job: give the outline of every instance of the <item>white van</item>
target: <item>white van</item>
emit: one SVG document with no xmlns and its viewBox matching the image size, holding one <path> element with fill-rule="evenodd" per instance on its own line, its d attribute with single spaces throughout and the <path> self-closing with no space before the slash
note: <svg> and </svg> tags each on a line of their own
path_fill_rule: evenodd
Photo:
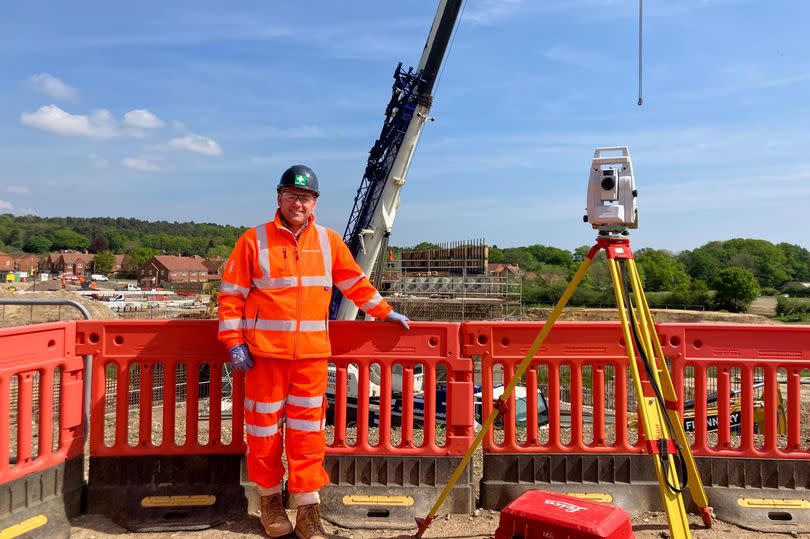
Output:
<svg viewBox="0 0 810 539">
<path fill-rule="evenodd" d="M 102 274 L 91 274 L 90 277 L 92 281 L 109 281 L 108 277 Z"/>
</svg>

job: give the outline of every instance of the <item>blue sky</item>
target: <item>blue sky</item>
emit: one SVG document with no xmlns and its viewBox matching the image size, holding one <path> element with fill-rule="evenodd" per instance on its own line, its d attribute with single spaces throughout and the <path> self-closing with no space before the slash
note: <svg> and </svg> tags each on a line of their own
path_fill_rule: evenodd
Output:
<svg viewBox="0 0 810 539">
<path fill-rule="evenodd" d="M 590 159 L 596 146 L 629 145 L 635 165 L 641 228 L 633 233 L 635 246 L 683 250 L 717 239 L 751 237 L 810 246 L 806 226 L 810 205 L 810 61 L 808 42 L 810 1 L 790 0 L 768 4 L 752 0 L 645 1 L 645 106 L 637 107 L 637 0 L 468 0 L 436 91 L 432 122 L 424 130 L 405 185 L 391 243 L 398 245 L 482 238 L 501 247 L 541 243 L 570 249 L 593 241 L 593 231 L 582 222 Z M 5 7 L 1 20 L 0 79 L 0 211 L 47 216 L 114 216 L 251 225 L 264 221 L 274 212 L 276 179 L 289 164 L 308 163 L 320 177 L 323 193 L 317 213 L 320 222 L 343 232 L 371 145 L 379 133 L 396 63 L 417 64 L 435 11 L 434 1 L 363 2 L 161 2 L 146 0 L 139 2 L 27 2 Z"/>
</svg>

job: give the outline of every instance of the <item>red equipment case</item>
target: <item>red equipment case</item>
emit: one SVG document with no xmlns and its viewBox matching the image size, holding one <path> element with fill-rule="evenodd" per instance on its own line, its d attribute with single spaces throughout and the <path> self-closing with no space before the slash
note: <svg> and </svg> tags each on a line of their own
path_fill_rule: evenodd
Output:
<svg viewBox="0 0 810 539">
<path fill-rule="evenodd" d="M 634 539 L 629 513 L 622 509 L 611 505 L 542 490 L 531 490 L 524 493 L 505 507 L 500 514 L 499 526 L 495 534 L 495 539 L 511 539 L 515 538 L 532 539 Z"/>
</svg>

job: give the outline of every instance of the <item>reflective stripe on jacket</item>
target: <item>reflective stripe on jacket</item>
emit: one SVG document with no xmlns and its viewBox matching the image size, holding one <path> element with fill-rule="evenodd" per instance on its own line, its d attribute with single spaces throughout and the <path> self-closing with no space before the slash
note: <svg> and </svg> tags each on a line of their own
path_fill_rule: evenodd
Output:
<svg viewBox="0 0 810 539">
<path fill-rule="evenodd" d="M 313 215 L 297 239 L 285 226 L 277 211 L 274 220 L 247 230 L 237 242 L 223 272 L 219 301 L 219 338 L 229 348 L 245 342 L 253 355 L 285 359 L 324 358 L 332 356 L 328 335 L 328 311 L 333 285 L 369 315 L 381 319 L 385 318 L 392 310 L 362 272 L 342 239 L 334 231 L 315 224 Z"/>
</svg>

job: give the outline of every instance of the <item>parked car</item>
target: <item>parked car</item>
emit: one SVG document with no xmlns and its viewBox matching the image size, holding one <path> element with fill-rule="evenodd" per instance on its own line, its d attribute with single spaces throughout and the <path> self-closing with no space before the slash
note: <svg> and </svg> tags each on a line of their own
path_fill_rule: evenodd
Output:
<svg viewBox="0 0 810 539">
<path fill-rule="evenodd" d="M 108 277 L 102 274 L 91 274 L 90 276 L 91 280 L 96 281 L 109 281 Z"/>
</svg>

